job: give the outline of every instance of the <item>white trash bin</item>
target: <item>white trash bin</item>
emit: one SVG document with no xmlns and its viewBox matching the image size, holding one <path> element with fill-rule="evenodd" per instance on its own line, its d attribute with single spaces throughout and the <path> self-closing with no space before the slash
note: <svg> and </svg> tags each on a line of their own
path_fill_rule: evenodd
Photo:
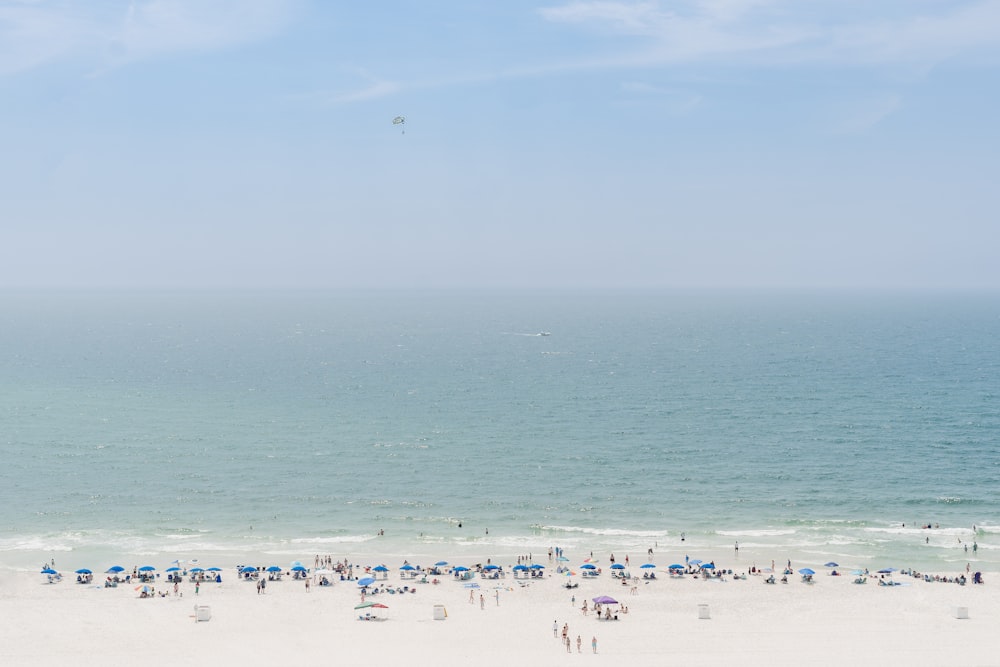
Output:
<svg viewBox="0 0 1000 667">
<path fill-rule="evenodd" d="M 708 604 L 698 604 L 698 619 L 710 619 L 710 612 Z"/>
<path fill-rule="evenodd" d="M 440 604 L 436 604 L 433 608 L 433 620 L 446 620 L 447 616 L 447 612 L 445 606 Z"/>
<path fill-rule="evenodd" d="M 211 616 L 211 610 L 210 606 L 204 605 L 195 605 L 195 618 L 196 622 L 210 621 Z"/>
<path fill-rule="evenodd" d="M 969 617 L 968 607 L 955 607 L 954 611 L 954 615 L 956 619 L 968 619 Z"/>
</svg>

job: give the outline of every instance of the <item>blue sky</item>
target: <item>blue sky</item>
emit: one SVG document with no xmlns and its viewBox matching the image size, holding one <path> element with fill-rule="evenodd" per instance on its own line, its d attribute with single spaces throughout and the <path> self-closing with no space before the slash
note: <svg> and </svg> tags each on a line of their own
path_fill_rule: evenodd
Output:
<svg viewBox="0 0 1000 667">
<path fill-rule="evenodd" d="M 435 0 L 368 2 L 288 0 L 0 0 L 0 287 L 692 287 L 999 288 L 1000 231 L 1000 0 L 669 0 L 580 2 Z M 405 115 L 405 135 L 391 122 Z"/>
</svg>

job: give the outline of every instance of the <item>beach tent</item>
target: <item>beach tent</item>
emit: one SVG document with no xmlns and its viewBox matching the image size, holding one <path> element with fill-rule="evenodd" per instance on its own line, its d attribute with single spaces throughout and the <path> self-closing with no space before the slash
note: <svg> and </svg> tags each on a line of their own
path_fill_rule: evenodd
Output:
<svg viewBox="0 0 1000 667">
<path fill-rule="evenodd" d="M 359 616 L 359 618 L 369 618 L 372 620 L 386 620 L 386 611 L 388 607 L 382 603 L 369 601 L 355 606 L 354 608 L 356 611 L 366 609 L 370 610 L 369 614 L 374 611 L 374 615 Z"/>
</svg>

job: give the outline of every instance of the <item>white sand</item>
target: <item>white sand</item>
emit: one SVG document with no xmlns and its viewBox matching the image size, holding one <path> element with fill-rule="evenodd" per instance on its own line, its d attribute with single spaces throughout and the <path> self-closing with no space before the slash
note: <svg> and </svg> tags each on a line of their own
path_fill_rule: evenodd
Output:
<svg viewBox="0 0 1000 667">
<path fill-rule="evenodd" d="M 0 663 L 7 665 L 290 665 L 339 664 L 478 665 L 607 664 L 635 666 L 673 664 L 698 665 L 1000 665 L 1000 596 L 996 595 L 997 575 L 988 572 L 984 586 L 929 583 L 897 575 L 902 586 L 855 585 L 851 576 L 832 577 L 821 571 L 810 586 L 795 575 L 788 584 L 764 585 L 761 577 L 723 581 L 661 578 L 649 584 L 640 579 L 636 595 L 605 574 L 595 581 L 573 577 L 581 585 L 572 591 L 562 587 L 567 578 L 553 574 L 521 588 L 508 572 L 497 606 L 493 581 L 474 580 L 481 585 L 470 605 L 468 588 L 446 576 L 438 586 L 401 582 L 392 562 L 388 584 L 417 586 L 418 593 L 369 597 L 389 606 L 385 622 L 357 621 L 358 587 L 353 581 L 306 590 L 301 581 L 271 582 L 260 596 L 254 584 L 237 580 L 230 566 L 222 584 L 203 584 L 196 598 L 193 583 L 181 584 L 181 597 L 139 599 L 131 584 L 112 589 L 75 584 L 72 577 L 51 586 L 40 573 L 8 570 L 0 571 Z M 630 612 L 618 621 L 599 621 L 578 610 L 584 599 L 607 594 L 626 604 Z M 553 622 L 570 624 L 572 655 L 553 636 Z M 209 622 L 194 622 L 194 605 L 209 605 L 212 616 Z M 446 605 L 447 620 L 434 621 L 433 605 Z M 969 619 L 955 619 L 955 607 L 968 607 Z M 699 619 L 699 604 L 709 604 L 710 619 Z M 590 642 L 596 634 L 599 655 L 592 655 Z M 582 655 L 576 654 L 576 635 L 583 638 Z M 173 590 L 164 581 L 156 589 Z"/>
</svg>

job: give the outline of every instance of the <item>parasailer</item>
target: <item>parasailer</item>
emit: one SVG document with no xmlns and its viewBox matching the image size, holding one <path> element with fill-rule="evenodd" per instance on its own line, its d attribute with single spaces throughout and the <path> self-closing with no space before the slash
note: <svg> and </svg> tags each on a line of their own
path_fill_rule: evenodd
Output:
<svg viewBox="0 0 1000 667">
<path fill-rule="evenodd" d="M 402 134 L 405 134 L 405 116 L 396 116 L 392 121 L 393 125 L 397 125 L 401 126 Z"/>
</svg>

